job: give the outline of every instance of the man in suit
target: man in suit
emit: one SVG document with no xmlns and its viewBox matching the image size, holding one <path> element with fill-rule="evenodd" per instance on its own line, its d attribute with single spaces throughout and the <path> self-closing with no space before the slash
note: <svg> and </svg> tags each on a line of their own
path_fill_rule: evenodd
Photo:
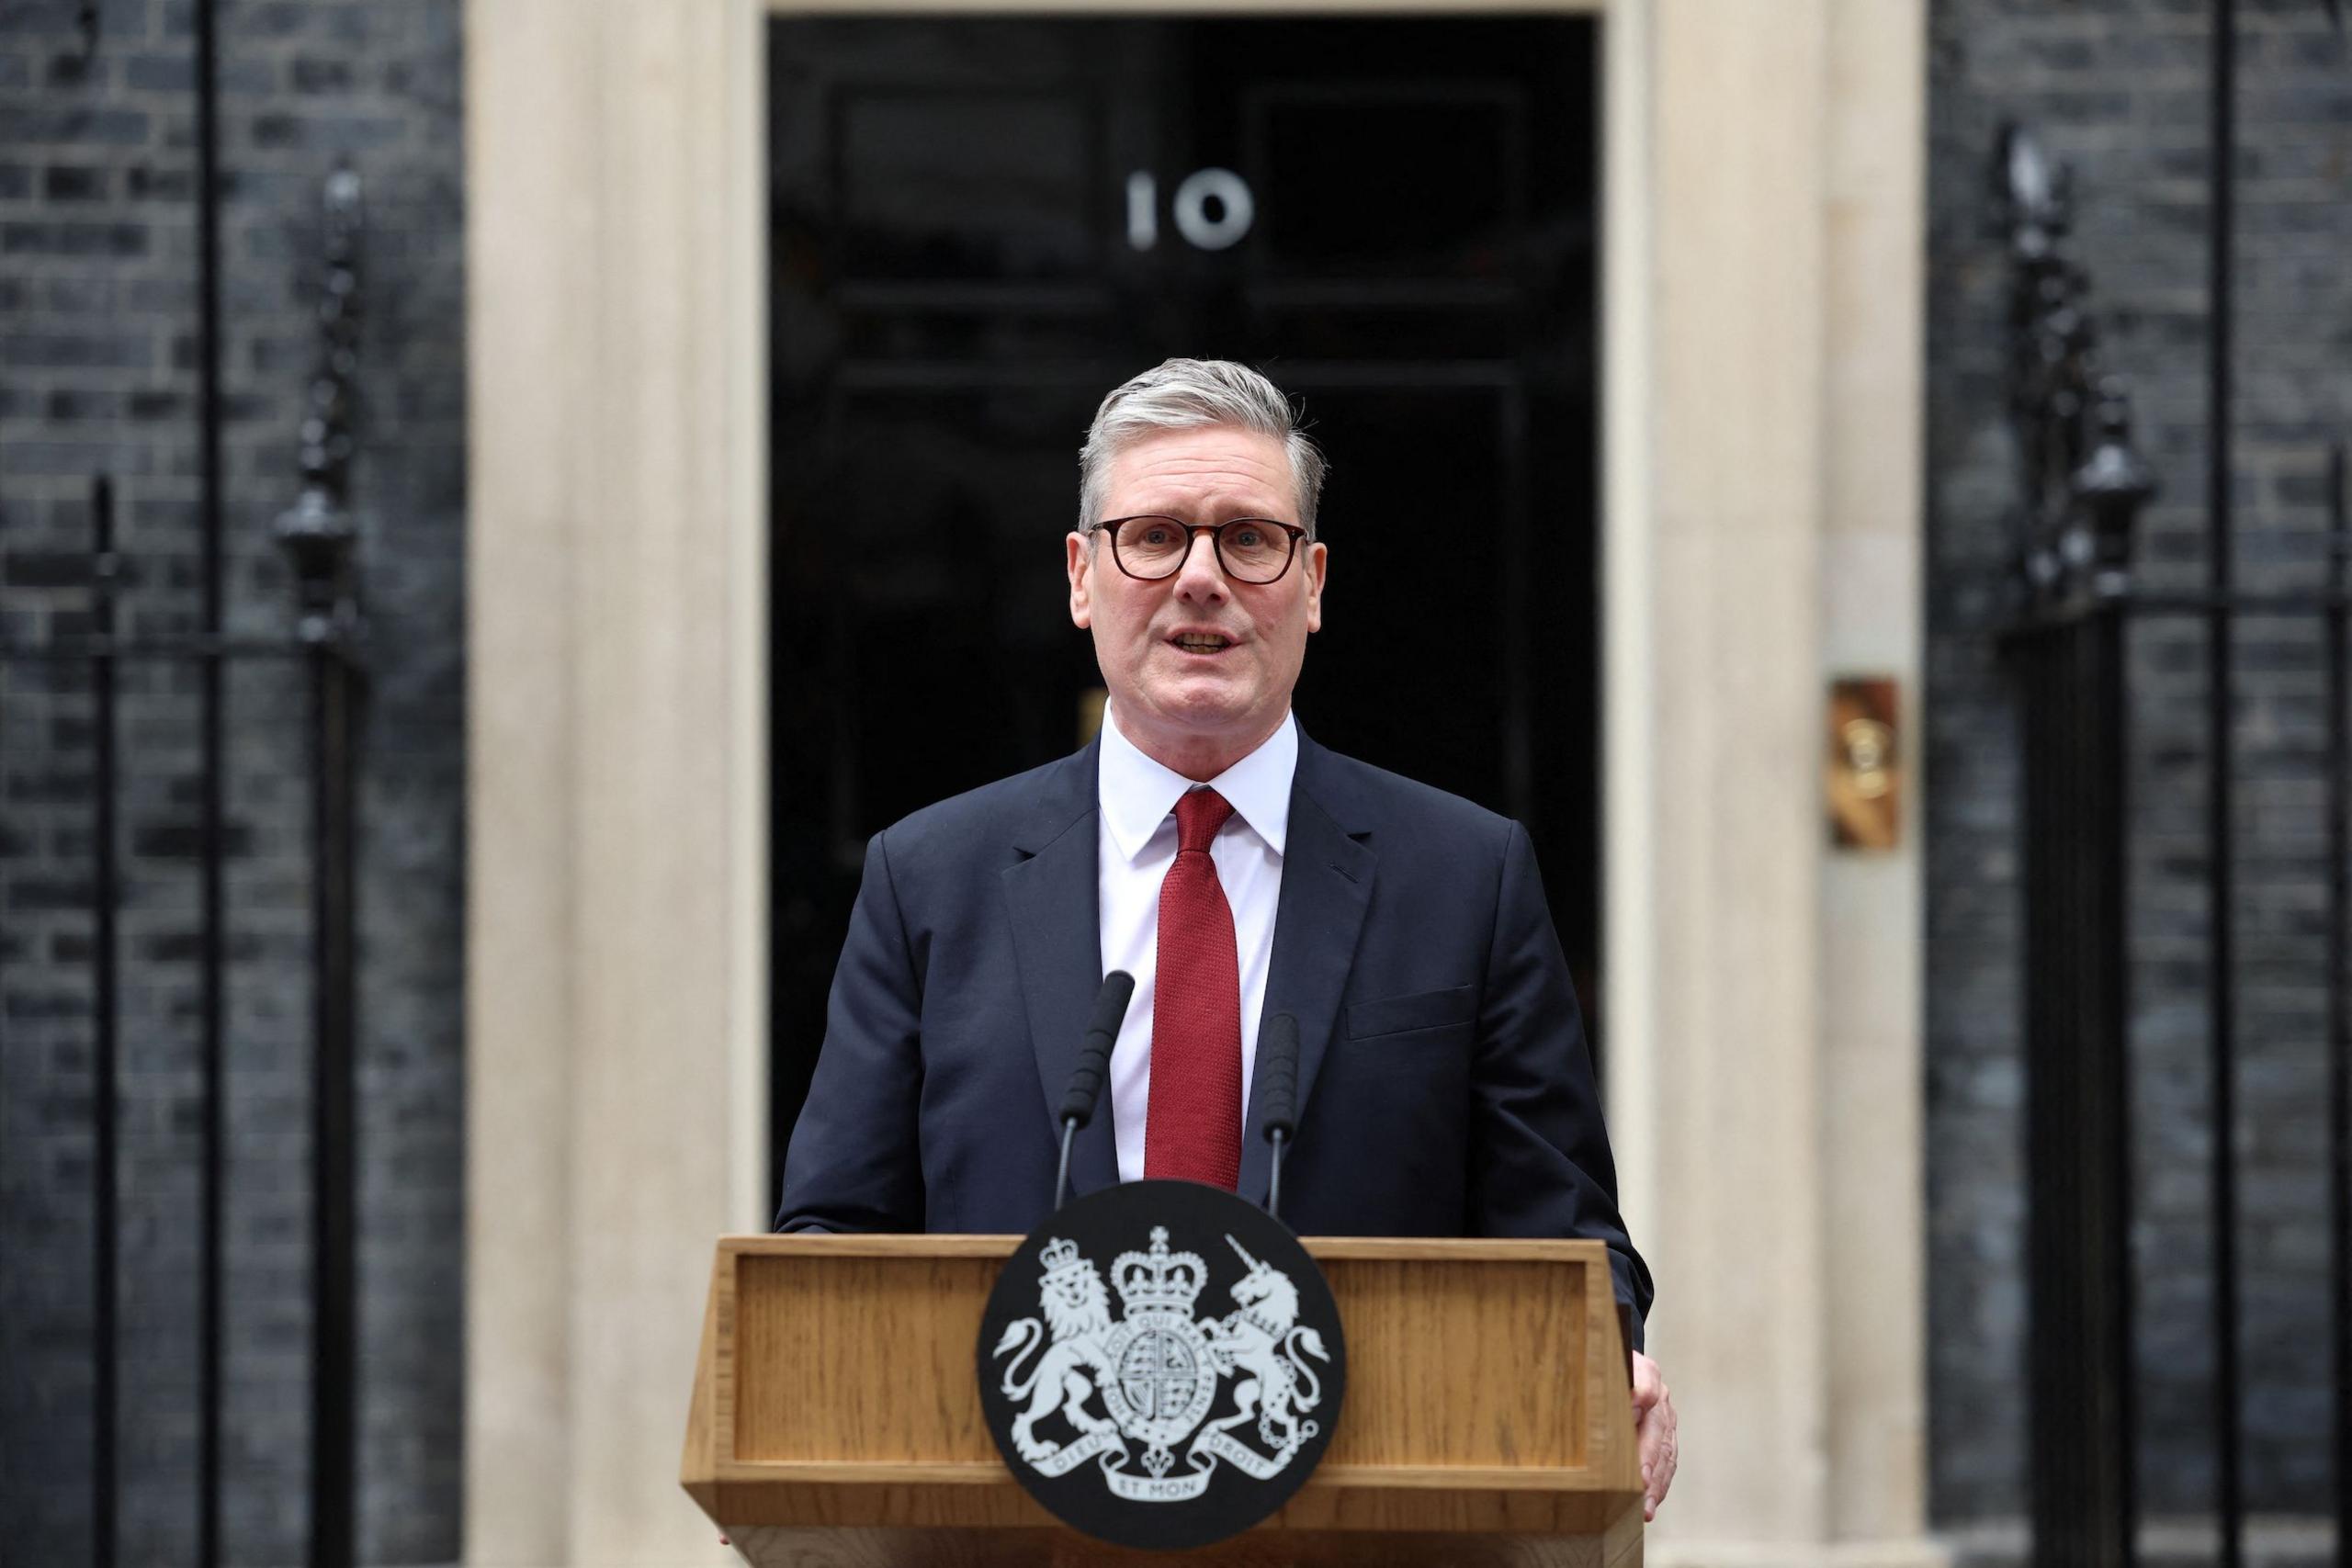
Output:
<svg viewBox="0 0 2352 1568">
<path fill-rule="evenodd" d="M 1609 1245 L 1618 1296 L 1634 1308 L 1637 1347 L 1652 1284 L 1617 1213 L 1612 1162 L 1575 997 L 1524 829 L 1468 802 L 1326 750 L 1303 735 L 1289 708 L 1308 635 L 1320 627 L 1329 550 L 1314 535 L 1324 464 L 1280 390 L 1233 363 L 1171 360 L 1109 394 L 1082 448 L 1080 525 L 1065 541 L 1071 618 L 1091 633 L 1110 701 L 1098 739 L 1076 755 L 919 811 L 874 838 L 830 1002 L 827 1036 L 786 1159 L 779 1229 L 1028 1233 L 1049 1211 L 1058 1152 L 1055 1118 L 1102 976 L 1125 968 L 1137 984 L 1111 1058 L 1108 1108 L 1080 1135 L 1071 1159 L 1077 1192 L 1145 1176 L 1204 1179 L 1263 1201 L 1270 1157 L 1251 1091 L 1259 1020 L 1287 1011 L 1300 1021 L 1297 1136 L 1285 1163 L 1283 1217 L 1305 1235 L 1594 1236 Z M 1655 1363 L 1636 1350 L 1634 1399 L 1648 1513 L 1666 1494 L 1677 1461 L 1674 1410 Z"/>
</svg>

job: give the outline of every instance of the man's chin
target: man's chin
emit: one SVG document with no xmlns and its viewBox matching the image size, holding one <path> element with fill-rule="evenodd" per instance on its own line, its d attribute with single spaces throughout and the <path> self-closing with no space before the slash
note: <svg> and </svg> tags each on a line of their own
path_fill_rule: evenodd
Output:
<svg viewBox="0 0 2352 1568">
<path fill-rule="evenodd" d="M 1133 741 L 1144 742 L 1148 734 L 1159 745 L 1188 749 L 1205 747 L 1228 755 L 1228 762 L 1262 742 L 1277 728 L 1287 704 L 1268 710 L 1261 703 L 1233 700 L 1202 701 L 1203 694 L 1190 694 L 1194 700 L 1171 700 L 1177 694 L 1162 694 L 1162 700 L 1152 705 L 1148 712 L 1131 718 L 1134 709 L 1114 709 L 1121 714 L 1123 729 Z"/>
<path fill-rule="evenodd" d="M 1196 677 L 1154 692 L 1150 710 L 1162 723 L 1198 736 L 1222 735 L 1249 727 L 1252 718 L 1251 704 L 1227 682 L 1213 678 Z"/>
</svg>

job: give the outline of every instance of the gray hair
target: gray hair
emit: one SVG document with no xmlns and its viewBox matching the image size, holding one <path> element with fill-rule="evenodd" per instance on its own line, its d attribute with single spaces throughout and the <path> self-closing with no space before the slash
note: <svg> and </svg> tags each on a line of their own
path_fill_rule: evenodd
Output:
<svg viewBox="0 0 2352 1568">
<path fill-rule="evenodd" d="M 1136 442 L 1160 432 L 1228 424 L 1272 437 L 1284 446 L 1293 476 L 1300 524 L 1314 538 L 1319 497 L 1328 466 L 1322 453 L 1303 432 L 1299 416 L 1289 399 L 1261 373 L 1231 361 L 1170 358 L 1113 390 L 1099 407 L 1080 453 L 1080 527 L 1087 530 L 1101 520 L 1108 470 L 1116 455 Z"/>
</svg>

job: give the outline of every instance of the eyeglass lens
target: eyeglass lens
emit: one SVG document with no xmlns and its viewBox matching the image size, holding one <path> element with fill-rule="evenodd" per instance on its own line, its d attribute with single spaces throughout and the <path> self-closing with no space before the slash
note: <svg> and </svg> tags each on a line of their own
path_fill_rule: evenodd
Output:
<svg viewBox="0 0 2352 1568">
<path fill-rule="evenodd" d="M 1217 551 L 1226 571 L 1238 580 L 1255 582 L 1270 581 L 1279 577 L 1290 563 L 1294 537 L 1286 529 L 1260 520 L 1241 519 L 1222 524 L 1214 530 Z M 1182 522 L 1172 518 L 1141 517 L 1125 519 L 1117 526 L 1114 542 L 1122 565 L 1133 574 L 1147 578 L 1164 577 L 1179 570 L 1190 548 L 1192 535 Z"/>
</svg>

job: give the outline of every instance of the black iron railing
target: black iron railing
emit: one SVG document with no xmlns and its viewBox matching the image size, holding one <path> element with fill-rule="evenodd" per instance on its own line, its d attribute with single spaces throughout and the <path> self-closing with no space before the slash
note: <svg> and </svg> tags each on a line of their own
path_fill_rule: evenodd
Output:
<svg viewBox="0 0 2352 1568">
<path fill-rule="evenodd" d="M 2233 638 L 2253 620 L 2302 620 L 2324 638 L 2324 960 L 2328 1199 L 2335 1562 L 2352 1564 L 2352 1101 L 2346 864 L 2352 738 L 2347 738 L 2346 619 L 2352 602 L 2352 531 L 2347 531 L 2344 446 L 2333 448 L 2330 546 L 2323 577 L 2300 592 L 2245 592 L 2233 581 L 2231 479 L 2233 6 L 2217 0 L 2206 582 L 2201 592 L 2150 592 L 2133 574 L 2134 529 L 2155 479 L 2132 446 L 2127 396 L 2100 361 L 2085 273 L 2067 254 L 2068 178 L 2027 133 L 2004 131 L 1996 175 L 2013 260 L 2011 409 L 2020 468 L 2015 547 L 2020 611 L 2007 634 L 2019 684 L 2024 747 L 2023 875 L 2029 1221 L 2031 1514 L 2038 1562 L 2109 1568 L 2134 1563 L 2143 1516 L 2136 1483 L 2130 931 L 2131 626 L 2164 621 L 2202 622 L 2205 633 L 2206 1021 L 2211 1076 L 2206 1181 L 2211 1235 L 2215 1562 L 2236 1568 L 2245 1551 L 2236 1077 L 2239 1059 L 2233 783 L 2238 766 Z"/>
<path fill-rule="evenodd" d="M 313 1568 L 348 1568 L 355 1559 L 356 1329 L 354 1030 L 356 996 L 355 869 L 362 628 L 349 499 L 360 297 L 361 188 L 356 173 L 340 168 L 325 182 L 319 353 L 300 440 L 300 491 L 276 530 L 292 563 L 299 599 L 288 633 L 278 637 L 229 637 L 224 614 L 228 544 L 222 448 L 220 200 L 214 0 L 195 6 L 198 305 L 197 361 L 200 488 L 197 626 L 188 634 L 121 636 L 127 564 L 116 531 L 117 485 L 104 474 L 92 479 L 86 570 L 89 611 L 39 641 L 0 642 L 0 662 L 65 684 L 86 673 L 91 700 L 89 1015 L 92 1048 L 93 1211 L 92 1561 L 99 1568 L 117 1562 L 123 1448 L 119 1427 L 121 1299 L 120 1002 L 128 978 L 120 929 L 119 802 L 141 759 L 124 753 L 116 701 L 122 673 L 133 666 L 190 671 L 197 733 L 197 1035 L 200 1066 L 195 1536 L 198 1563 L 211 1568 L 221 1559 L 226 1110 L 232 1063 L 225 1021 L 229 945 L 226 676 L 238 664 L 300 660 L 308 671 L 313 1055 L 312 1404 L 309 1560 Z"/>
<path fill-rule="evenodd" d="M 2025 1018 L 2028 1083 L 2030 1331 L 2034 1534 L 2042 1561 L 2104 1568 L 2130 1562 L 2129 1522 L 2136 1516 L 2131 1269 L 2126 895 L 2128 758 L 2125 650 L 2132 525 L 2154 479 L 2131 444 L 2128 400 L 2099 365 L 2083 272 L 2062 249 L 2069 214 L 2066 174 L 2023 131 L 2005 131 L 1997 165 L 2013 259 L 2011 404 L 2020 472 L 2015 548 L 2027 609 L 2012 637 L 2023 692 Z"/>
</svg>

